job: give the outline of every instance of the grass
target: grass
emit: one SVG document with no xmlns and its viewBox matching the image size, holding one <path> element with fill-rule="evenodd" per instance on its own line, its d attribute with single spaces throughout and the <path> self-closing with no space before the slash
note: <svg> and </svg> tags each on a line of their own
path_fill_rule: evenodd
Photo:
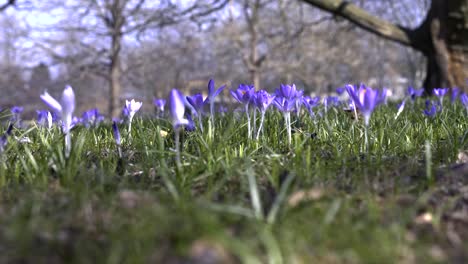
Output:
<svg viewBox="0 0 468 264">
<path fill-rule="evenodd" d="M 275 111 L 267 111 L 263 133 L 258 141 L 247 139 L 246 116 L 236 112 L 217 117 L 213 128 L 205 117 L 205 132 L 183 132 L 182 137 L 182 165 L 178 168 L 175 163 L 174 134 L 171 124 L 165 119 L 135 118 L 131 133 L 121 124 L 123 158 L 119 159 L 110 124 L 88 129 L 79 126 L 72 130 L 72 153 L 68 160 L 63 155 L 63 136 L 58 128 L 48 130 L 34 125 L 24 129 L 15 129 L 0 160 L 0 262 L 59 263 L 63 262 L 130 263 L 152 262 L 157 263 L 179 262 L 212 263 L 386 263 L 406 262 L 426 263 L 451 261 L 459 252 L 444 237 L 443 212 L 452 208 L 450 203 L 431 207 L 427 205 L 430 198 L 444 183 L 444 174 L 450 173 L 459 151 L 468 149 L 468 123 L 465 110 L 461 104 L 448 104 L 434 119 L 422 115 L 423 101 L 413 106 L 409 104 L 398 119 L 394 120 L 396 105 L 382 106 L 372 115 L 369 130 L 369 150 L 365 149 L 363 120 L 355 120 L 348 113 L 336 108 L 329 110 L 327 115 L 314 121 L 305 114 L 298 119 L 293 112 L 291 119 L 293 129 L 292 142 L 289 146 L 282 115 Z M 422 212 L 429 212 L 433 218 L 421 224 L 419 218 Z M 429 146 L 431 161 L 426 160 L 426 141 Z M 32 143 L 19 143 L 18 139 L 28 137 Z M 427 227 L 431 232 L 418 232 Z"/>
</svg>

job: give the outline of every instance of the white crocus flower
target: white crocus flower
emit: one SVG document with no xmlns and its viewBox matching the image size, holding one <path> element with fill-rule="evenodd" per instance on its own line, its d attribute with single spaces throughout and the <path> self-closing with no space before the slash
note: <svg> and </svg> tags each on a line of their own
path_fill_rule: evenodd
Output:
<svg viewBox="0 0 468 264">
<path fill-rule="evenodd" d="M 131 126 L 132 120 L 135 114 L 139 111 L 142 106 L 142 102 L 138 102 L 133 99 L 130 101 L 126 100 L 126 108 L 128 112 L 129 124 L 129 133 L 131 130 Z"/>
<path fill-rule="evenodd" d="M 70 130 L 72 126 L 73 113 L 75 109 L 75 95 L 73 90 L 71 86 L 66 86 L 62 94 L 61 102 L 59 102 L 51 96 L 46 92 L 45 92 L 40 96 L 44 103 L 48 105 L 57 115 L 59 115 L 62 121 L 62 130 L 65 135 L 65 155 L 68 159 L 70 153 L 71 147 L 71 143 Z"/>
</svg>

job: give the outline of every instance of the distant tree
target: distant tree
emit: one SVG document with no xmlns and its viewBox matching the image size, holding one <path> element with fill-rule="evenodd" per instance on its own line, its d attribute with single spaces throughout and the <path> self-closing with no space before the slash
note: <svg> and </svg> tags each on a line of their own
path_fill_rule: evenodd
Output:
<svg viewBox="0 0 468 264">
<path fill-rule="evenodd" d="M 48 66 L 44 63 L 41 62 L 36 66 L 32 69 L 31 78 L 30 76 L 29 83 L 29 87 L 32 89 L 41 91 L 45 89 L 49 89 L 51 85 L 51 78 Z"/>
<path fill-rule="evenodd" d="M 383 38 L 408 46 L 422 53 L 427 59 L 427 74 L 424 83 L 427 92 L 430 93 L 434 87 L 460 87 L 468 91 L 468 86 L 467 82 L 468 74 L 468 0 L 432 0 L 427 14 L 423 22 L 417 28 L 413 29 L 388 22 L 369 13 L 348 1 L 340 0 L 302 0 L 302 1 L 338 16 L 345 18 L 360 27 Z"/>
<path fill-rule="evenodd" d="M 54 26 L 49 31 L 74 32 L 80 36 L 76 45 L 90 54 L 95 58 L 88 58 L 88 65 L 83 65 L 83 69 L 94 71 L 99 71 L 99 75 L 105 78 L 109 87 L 109 100 L 108 115 L 113 116 L 118 116 L 121 110 L 122 70 L 122 57 L 125 40 L 137 39 L 146 32 L 159 29 L 185 21 L 193 21 L 202 23 L 204 18 L 208 16 L 213 12 L 219 10 L 224 7 L 228 0 L 202 0 L 184 1 L 179 3 L 169 0 L 161 1 L 139 0 L 94 0 L 72 1 L 47 1 L 45 9 L 59 8 L 70 13 Z M 67 59 L 64 55 L 50 47 L 45 47 L 57 59 Z M 49 45 L 57 44 L 57 42 L 47 41 Z"/>
<path fill-rule="evenodd" d="M 255 87 L 260 88 L 261 75 L 269 61 L 277 54 L 286 54 L 284 51 L 292 49 L 295 44 L 301 36 L 306 25 L 303 19 L 301 6 L 294 2 L 281 0 L 238 0 L 231 2 L 230 17 L 229 21 L 230 25 L 226 33 L 233 40 L 237 48 L 240 52 L 240 56 L 244 64 L 250 75 L 251 82 Z M 233 15 L 233 10 L 240 10 L 240 14 L 236 16 Z M 275 67 L 279 67 L 279 63 L 276 63 Z"/>
</svg>

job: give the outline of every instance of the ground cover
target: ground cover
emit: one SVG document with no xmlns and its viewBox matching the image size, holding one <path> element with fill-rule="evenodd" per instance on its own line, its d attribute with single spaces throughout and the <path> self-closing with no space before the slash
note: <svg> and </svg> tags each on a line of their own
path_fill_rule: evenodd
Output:
<svg viewBox="0 0 468 264">
<path fill-rule="evenodd" d="M 118 152 L 110 122 L 105 122 L 96 127 L 77 126 L 71 130 L 72 149 L 67 159 L 64 153 L 64 136 L 58 127 L 46 128 L 35 124 L 13 129 L 1 157 L 0 172 L 0 262 L 60 263 L 64 262 L 133 263 L 413 263 L 467 262 L 468 258 L 468 167 L 465 152 L 468 148 L 467 112 L 459 101 L 451 102 L 447 97 L 441 110 L 431 117 L 422 113 L 426 107 L 424 100 L 408 101 L 402 113 L 395 119 L 397 105 L 390 102 L 377 108 L 373 113 L 367 130 L 368 140 L 366 145 L 364 120 L 338 107 L 330 107 L 326 113 L 322 105 L 316 109 L 323 114 L 312 118 L 305 110 L 299 114 L 291 112 L 292 137 L 289 145 L 282 112 L 266 111 L 263 131 L 257 140 L 248 138 L 247 118 L 241 110 L 217 114 L 213 125 L 208 117 L 202 119 L 204 130 L 182 131 L 180 165 L 176 162 L 173 124 L 165 117 L 135 116 L 130 132 L 127 124 L 120 124 L 122 158 Z"/>
</svg>

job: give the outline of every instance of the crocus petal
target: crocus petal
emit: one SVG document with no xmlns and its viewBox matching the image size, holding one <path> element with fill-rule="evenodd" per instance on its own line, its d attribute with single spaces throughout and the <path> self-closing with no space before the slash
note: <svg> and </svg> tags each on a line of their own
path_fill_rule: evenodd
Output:
<svg viewBox="0 0 468 264">
<path fill-rule="evenodd" d="M 74 112 L 75 108 L 75 95 L 73 90 L 71 86 L 67 86 L 64 90 L 62 96 L 62 102 L 61 107 L 62 105 L 62 111 L 63 115 L 70 115 Z"/>
<path fill-rule="evenodd" d="M 67 134 L 72 127 L 73 119 L 73 114 L 75 107 L 75 96 L 73 90 L 71 86 L 67 86 L 64 90 L 62 96 L 62 112 L 63 132 Z"/>
<path fill-rule="evenodd" d="M 224 85 L 220 87 L 214 92 L 215 93 L 211 96 L 214 97 L 215 97 L 219 94 L 225 89 L 226 85 Z"/>
<path fill-rule="evenodd" d="M 120 146 L 121 144 L 121 138 L 120 133 L 118 128 L 117 123 L 116 121 L 113 121 L 112 127 L 115 140 L 117 145 Z"/>
<path fill-rule="evenodd" d="M 214 92 L 214 80 L 212 79 L 210 79 L 208 85 L 208 96 L 211 97 L 211 96 Z"/>
<path fill-rule="evenodd" d="M 185 110 L 185 105 L 184 100 L 182 96 L 178 90 L 174 89 L 172 89 L 169 96 L 170 107 L 173 124 L 174 127 L 176 128 L 182 125 L 188 125 L 189 121 L 188 120 L 184 118 Z"/>
<path fill-rule="evenodd" d="M 44 92 L 40 97 L 47 106 L 51 108 L 57 114 L 62 112 L 62 107 L 58 101 L 56 100 L 46 92 Z"/>
</svg>

